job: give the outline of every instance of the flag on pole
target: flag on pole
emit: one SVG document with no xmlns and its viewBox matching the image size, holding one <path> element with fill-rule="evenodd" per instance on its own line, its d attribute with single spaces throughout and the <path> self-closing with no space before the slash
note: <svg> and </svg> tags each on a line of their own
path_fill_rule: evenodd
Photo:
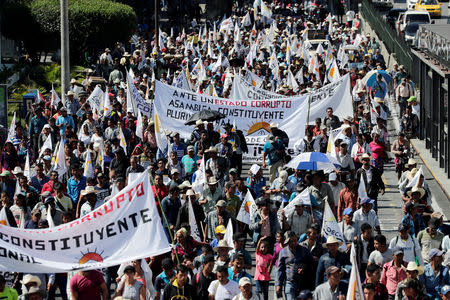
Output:
<svg viewBox="0 0 450 300">
<path fill-rule="evenodd" d="M 109 92 L 107 91 L 105 91 L 104 96 L 103 114 L 103 116 L 107 117 L 111 114 L 112 110 L 112 107 L 111 102 L 109 96 Z M 127 98 L 127 104 L 130 101 L 129 98 Z M 128 97 L 128 92 L 127 93 L 127 97 Z"/>
<path fill-rule="evenodd" d="M 64 145 L 65 143 L 62 139 L 59 144 L 58 150 L 56 156 L 54 170 L 58 172 L 59 176 L 58 176 L 60 180 L 63 177 L 67 170 L 65 159 Z"/>
<path fill-rule="evenodd" d="M 360 179 L 360 180 L 358 188 L 358 194 L 361 200 L 368 198 L 367 192 L 365 184 L 362 173 L 361 172 Z"/>
<path fill-rule="evenodd" d="M 126 154 L 127 152 L 127 146 L 126 142 L 125 137 L 121 128 L 119 126 L 119 131 L 118 138 L 120 142 L 120 145 L 123 149 Z"/>
<path fill-rule="evenodd" d="M 157 145 L 161 152 L 165 155 L 167 154 L 168 148 L 169 143 L 167 137 L 163 128 L 156 110 L 155 109 L 154 119 L 155 127 L 154 125 L 155 131 L 155 137 L 157 144 Z"/>
<path fill-rule="evenodd" d="M 342 243 L 340 247 L 344 252 L 346 250 L 346 246 L 344 238 L 340 228 L 332 211 L 328 203 L 328 199 L 326 199 L 325 201 L 324 199 L 325 205 L 324 214 L 323 219 L 322 230 L 321 234 L 326 238 L 330 236 L 334 236 L 338 241 L 342 242 Z"/>
<path fill-rule="evenodd" d="M 226 231 L 223 239 L 227 242 L 229 247 L 233 248 L 233 233 L 234 235 L 233 228 L 231 218 L 230 218 L 226 227 Z"/>
<path fill-rule="evenodd" d="M 338 68 L 336 62 L 337 61 L 333 58 L 327 71 L 327 77 L 330 83 L 332 83 L 338 80 L 339 80 L 340 76 Z"/>
<path fill-rule="evenodd" d="M 192 204 L 190 199 L 185 200 L 187 201 L 189 217 L 189 224 L 191 231 L 191 236 L 197 241 L 201 241 L 200 234 L 197 224 L 193 208 Z"/>
<path fill-rule="evenodd" d="M 271 19 L 272 15 L 272 12 L 270 8 L 266 5 L 264 1 L 261 1 L 261 15 L 269 19 Z"/>
<path fill-rule="evenodd" d="M 11 226 L 8 221 L 7 215 L 6 213 L 6 209 L 4 206 L 0 211 L 0 224 L 6 226 Z"/>
<path fill-rule="evenodd" d="M 421 166 L 412 179 L 407 185 L 406 188 L 410 188 L 415 187 L 417 186 L 421 175 L 423 175 L 423 167 Z"/>
<path fill-rule="evenodd" d="M 346 297 L 347 300 L 365 300 L 364 296 L 358 267 L 356 257 L 355 244 L 352 244 L 351 248 L 350 257 L 350 261 L 352 266 L 350 276 L 349 284 Z"/>
<path fill-rule="evenodd" d="M 27 153 L 24 169 L 24 171 L 23 175 L 30 181 L 31 181 L 31 175 L 30 166 L 30 162 L 29 153 Z"/>
<path fill-rule="evenodd" d="M 102 172 L 104 172 L 104 148 L 103 141 L 100 145 L 98 154 L 96 164 L 100 166 L 101 166 Z"/>
<path fill-rule="evenodd" d="M 242 25 L 246 27 L 250 26 L 251 25 L 251 21 L 250 14 L 248 11 L 247 13 L 244 17 L 242 21 Z"/>
<path fill-rule="evenodd" d="M 243 201 L 237 216 L 236 219 L 246 224 L 250 225 L 251 219 L 251 218 L 257 211 L 257 207 L 254 199 L 249 190 L 246 194 L 244 201 Z"/>
<path fill-rule="evenodd" d="M 136 127 L 136 136 L 140 137 L 142 141 L 143 139 L 143 121 L 142 114 L 140 110 L 138 110 L 138 115 Z"/>
<path fill-rule="evenodd" d="M 84 166 L 84 171 L 83 175 L 87 178 L 91 178 L 95 177 L 94 172 L 94 167 L 93 165 L 91 152 L 89 149 L 86 154 L 86 156 Z"/>
<path fill-rule="evenodd" d="M 332 130 L 329 134 L 328 140 L 327 149 L 326 153 L 333 157 L 337 159 L 337 155 L 336 150 L 335 143 L 333 135 L 333 131 Z"/>
<path fill-rule="evenodd" d="M 291 215 L 295 210 L 295 206 L 299 204 L 306 205 L 311 205 L 311 196 L 308 188 L 299 193 L 292 201 L 291 200 L 287 206 L 283 208 L 284 212 L 286 216 Z"/>
<path fill-rule="evenodd" d="M 14 113 L 9 130 L 8 131 L 7 142 L 12 142 L 13 140 L 16 136 L 15 128 L 16 120 L 16 112 L 14 112 Z"/>
<path fill-rule="evenodd" d="M 62 101 L 61 100 L 59 96 L 55 90 L 54 89 L 53 84 L 52 82 L 51 97 L 51 104 L 53 107 L 57 107 L 58 103 Z"/>
<path fill-rule="evenodd" d="M 51 134 L 49 134 L 43 145 L 39 154 L 39 158 L 43 155 L 45 150 L 48 149 L 52 150 L 52 147 Z"/>
</svg>

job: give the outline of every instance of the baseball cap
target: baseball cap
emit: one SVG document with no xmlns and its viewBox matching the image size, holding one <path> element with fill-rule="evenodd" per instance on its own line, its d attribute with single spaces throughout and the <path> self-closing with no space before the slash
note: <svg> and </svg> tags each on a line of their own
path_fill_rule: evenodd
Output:
<svg viewBox="0 0 450 300">
<path fill-rule="evenodd" d="M 250 284 L 251 286 L 251 280 L 247 277 L 242 277 L 239 281 L 239 287 L 246 286 L 244 285 Z"/>
<path fill-rule="evenodd" d="M 396 247 L 392 249 L 392 251 L 393 255 L 397 255 L 402 254 L 404 253 L 403 249 L 400 247 Z"/>
<path fill-rule="evenodd" d="M 129 271 L 136 272 L 135 268 L 133 266 L 129 265 L 124 268 L 124 273 L 128 272 Z"/>
<path fill-rule="evenodd" d="M 337 179 L 337 174 L 333 172 L 334 173 L 330 173 L 329 176 L 329 181 L 336 181 Z"/>
<path fill-rule="evenodd" d="M 187 151 L 194 151 L 194 146 L 191 145 L 187 147 Z"/>
<path fill-rule="evenodd" d="M 410 228 L 410 224 L 403 222 L 401 222 L 398 227 L 398 231 L 409 230 Z"/>
<path fill-rule="evenodd" d="M 216 235 L 217 233 L 224 234 L 226 233 L 226 227 L 224 225 L 220 225 L 216 227 Z"/>
<path fill-rule="evenodd" d="M 435 256 L 442 256 L 444 252 L 439 250 L 439 249 L 434 248 L 429 251 L 428 256 L 430 260 Z"/>
<path fill-rule="evenodd" d="M 369 198 L 365 198 L 361 200 L 361 205 L 368 204 L 373 204 L 374 202 L 374 200 Z"/>
<path fill-rule="evenodd" d="M 226 202 L 224 200 L 220 200 L 216 203 L 216 207 L 226 207 Z"/>
<path fill-rule="evenodd" d="M 351 215 L 349 214 L 353 213 L 353 209 L 350 207 L 346 208 L 344 211 L 344 215 Z"/>
<path fill-rule="evenodd" d="M 441 292 L 442 295 L 445 295 L 450 292 L 450 285 L 446 285 L 442 287 Z"/>
</svg>

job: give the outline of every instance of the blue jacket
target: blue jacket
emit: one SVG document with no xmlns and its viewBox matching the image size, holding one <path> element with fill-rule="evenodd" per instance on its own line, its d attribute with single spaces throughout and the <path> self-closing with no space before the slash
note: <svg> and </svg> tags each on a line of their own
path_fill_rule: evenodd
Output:
<svg viewBox="0 0 450 300">
<path fill-rule="evenodd" d="M 424 268 L 424 274 L 420 277 L 422 277 L 422 281 L 425 285 L 428 294 L 432 296 L 432 299 L 440 299 L 440 291 L 443 286 L 450 284 L 449 275 L 449 269 L 441 265 L 439 273 L 435 275 L 433 270 L 431 264 L 426 264 Z"/>
<path fill-rule="evenodd" d="M 338 268 L 343 268 L 347 265 L 349 265 L 349 261 L 347 256 L 343 253 L 338 251 L 336 257 L 331 257 L 329 253 L 326 253 L 320 257 L 316 273 L 316 286 L 317 286 L 324 282 L 328 280 L 326 275 L 326 271 L 328 267 L 333 266 L 340 267 Z"/>
</svg>

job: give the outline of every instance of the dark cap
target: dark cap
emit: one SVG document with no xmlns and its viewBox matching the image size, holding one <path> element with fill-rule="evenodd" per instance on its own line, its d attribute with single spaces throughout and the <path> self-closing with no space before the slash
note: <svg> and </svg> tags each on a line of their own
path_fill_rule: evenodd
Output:
<svg viewBox="0 0 450 300">
<path fill-rule="evenodd" d="M 162 264 L 162 268 L 165 270 L 172 269 L 174 266 L 174 262 L 169 258 L 165 258 L 164 260 L 163 258 Z"/>
<path fill-rule="evenodd" d="M 45 219 L 40 219 L 38 223 L 38 226 L 47 227 L 49 226 L 48 221 Z"/>
<path fill-rule="evenodd" d="M 410 228 L 410 224 L 403 222 L 401 222 L 398 227 L 398 231 L 409 230 Z"/>
<path fill-rule="evenodd" d="M 44 204 L 54 203 L 55 202 L 55 198 L 51 196 L 45 198 Z"/>
<path fill-rule="evenodd" d="M 135 268 L 133 266 L 129 265 L 127 265 L 124 269 L 124 273 L 129 272 L 127 271 L 132 271 L 134 273 L 136 272 Z"/>
</svg>

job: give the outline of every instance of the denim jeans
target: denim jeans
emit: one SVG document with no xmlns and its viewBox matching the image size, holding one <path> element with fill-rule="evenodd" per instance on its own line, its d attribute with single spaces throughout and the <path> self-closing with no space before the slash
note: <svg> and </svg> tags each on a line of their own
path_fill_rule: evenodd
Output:
<svg viewBox="0 0 450 300">
<path fill-rule="evenodd" d="M 284 290 L 285 300 L 295 300 L 297 299 L 298 289 L 296 285 L 296 284 L 290 282 L 286 282 L 284 286 Z"/>
</svg>

